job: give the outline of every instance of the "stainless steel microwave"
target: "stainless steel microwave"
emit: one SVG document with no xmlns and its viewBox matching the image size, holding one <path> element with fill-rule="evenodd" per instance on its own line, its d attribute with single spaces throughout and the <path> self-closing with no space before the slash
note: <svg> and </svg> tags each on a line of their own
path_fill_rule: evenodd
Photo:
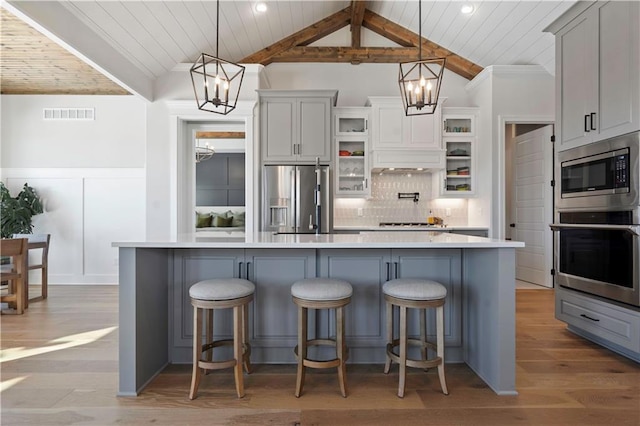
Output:
<svg viewBox="0 0 640 426">
<path fill-rule="evenodd" d="M 638 190 L 638 181 L 640 177 L 638 154 L 640 141 L 638 132 L 633 133 L 560 152 L 556 166 L 556 179 L 559 183 L 559 187 L 556 193 L 556 207 L 560 210 L 567 210 L 600 208 L 613 209 L 639 205 Z"/>
</svg>

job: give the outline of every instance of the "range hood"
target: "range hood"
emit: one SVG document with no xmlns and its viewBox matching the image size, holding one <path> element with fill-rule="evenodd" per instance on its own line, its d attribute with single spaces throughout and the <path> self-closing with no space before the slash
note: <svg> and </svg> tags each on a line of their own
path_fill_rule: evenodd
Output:
<svg viewBox="0 0 640 426">
<path fill-rule="evenodd" d="M 440 169 L 436 170 L 431 168 L 426 168 L 422 167 L 418 168 L 408 167 L 393 168 L 377 167 L 372 168 L 372 173 L 379 174 L 405 174 L 409 173 L 416 174 L 423 174 L 432 173 L 433 171 L 437 171 Z"/>
<path fill-rule="evenodd" d="M 415 149 L 411 150 L 376 150 L 372 151 L 372 170 L 377 171 L 402 173 L 413 172 L 431 172 L 444 170 L 445 166 L 445 150 L 437 149 Z"/>
</svg>

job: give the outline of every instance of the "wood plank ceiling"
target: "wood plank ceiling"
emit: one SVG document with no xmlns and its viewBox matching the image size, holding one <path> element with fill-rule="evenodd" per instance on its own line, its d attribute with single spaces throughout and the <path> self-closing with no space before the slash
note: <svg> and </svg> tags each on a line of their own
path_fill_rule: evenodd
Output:
<svg viewBox="0 0 640 426">
<path fill-rule="evenodd" d="M 407 28 L 418 28 L 417 1 L 407 0 L 385 1 L 316 1 L 267 1 L 269 12 L 259 16 L 253 11 L 254 1 L 238 0 L 220 2 L 220 27 L 216 30 L 215 1 L 137 1 L 69 0 L 58 4 L 110 45 L 151 81 L 171 71 L 178 64 L 191 62 L 202 52 L 214 53 L 213 47 L 220 40 L 220 57 L 236 62 L 269 64 L 279 62 L 300 62 L 395 63 L 417 60 L 419 42 L 425 57 L 447 57 L 447 68 L 470 80 L 486 66 L 496 64 L 538 64 L 553 71 L 554 53 L 553 35 L 542 33 L 542 29 L 571 6 L 574 1 L 474 1 L 476 9 L 472 16 L 461 16 L 459 1 L 423 1 L 423 39 Z M 83 62 L 2 9 L 1 52 L 2 93 L 66 93 L 121 94 L 127 92 Z M 341 30 L 348 26 L 350 35 Z"/>
<path fill-rule="evenodd" d="M 27 24 L 4 9 L 0 7 L 0 56 L 1 60 L 0 73 L 0 94 L 69 94 L 128 95 L 127 91 L 93 68 Z"/>
</svg>

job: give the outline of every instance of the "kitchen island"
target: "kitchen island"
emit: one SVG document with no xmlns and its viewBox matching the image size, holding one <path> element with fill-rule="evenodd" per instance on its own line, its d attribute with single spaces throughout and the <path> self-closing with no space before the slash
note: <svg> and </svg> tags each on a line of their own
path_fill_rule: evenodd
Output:
<svg viewBox="0 0 640 426">
<path fill-rule="evenodd" d="M 354 290 L 351 304 L 347 308 L 346 329 L 351 363 L 383 363 L 385 354 L 385 309 L 382 286 L 387 279 L 424 277 L 441 282 L 448 290 L 445 312 L 446 362 L 466 362 L 497 394 L 515 395 L 515 249 L 523 243 L 436 232 L 364 232 L 359 234 L 301 235 L 275 235 L 271 233 L 259 233 L 241 238 L 209 238 L 190 233 L 168 241 L 117 242 L 112 245 L 119 247 L 119 396 L 135 396 L 170 363 L 191 363 L 192 313 L 188 292 L 190 286 L 201 279 L 235 277 L 247 278 L 256 284 L 256 292 L 249 314 L 252 363 L 293 363 L 297 332 L 296 319 L 297 312 L 290 295 L 290 287 L 296 280 L 313 277 L 326 277 L 344 279 L 352 283 Z M 323 335 L 331 335 L 335 326 L 324 311 L 311 318 L 314 328 Z M 230 326 L 230 316 L 216 318 L 216 335 L 226 336 Z M 409 326 L 410 335 L 418 329 L 418 318 L 412 315 Z"/>
</svg>

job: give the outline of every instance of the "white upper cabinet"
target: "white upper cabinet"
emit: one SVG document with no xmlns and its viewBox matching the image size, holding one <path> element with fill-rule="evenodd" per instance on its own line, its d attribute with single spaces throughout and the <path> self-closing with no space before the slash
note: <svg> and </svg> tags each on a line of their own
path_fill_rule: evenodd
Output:
<svg viewBox="0 0 640 426">
<path fill-rule="evenodd" d="M 400 97 L 370 97 L 367 103 L 371 105 L 371 115 L 372 168 L 411 168 L 442 169 L 444 165 L 444 152 L 441 139 L 441 103 L 433 114 L 412 116 L 405 115 Z"/>
<path fill-rule="evenodd" d="M 337 91 L 282 91 L 260 90 L 260 107 L 261 149 L 263 163 L 315 162 L 316 158 L 325 163 L 331 162 L 331 143 L 332 139 L 331 128 L 331 111 L 337 95 Z"/>
<path fill-rule="evenodd" d="M 441 106 L 437 107 L 434 114 L 410 116 L 405 115 L 400 97 L 369 97 L 369 103 L 372 108 L 372 147 L 374 151 L 380 149 L 441 149 L 441 134 L 440 130 Z"/>
<path fill-rule="evenodd" d="M 475 155 L 478 130 L 476 126 L 479 110 L 475 108 L 463 108 L 452 107 L 443 109 L 443 146 L 445 150 L 445 169 L 439 174 L 434 174 L 434 186 L 439 189 L 439 197 L 469 198 L 475 194 L 475 189 L 476 176 L 478 172 L 475 161 Z"/>
<path fill-rule="evenodd" d="M 556 87 L 556 124 L 557 150 L 564 150 L 627 133 L 640 130 L 640 3 L 632 1 L 613 1 L 609 2 L 598 2 L 580 12 L 586 5 L 580 2 L 547 29 L 556 34 L 556 76 L 558 80 Z"/>
<path fill-rule="evenodd" d="M 333 111 L 334 118 L 335 186 L 335 197 L 367 198 L 371 195 L 370 160 L 370 148 L 368 130 L 370 107 L 336 107 Z"/>
</svg>

